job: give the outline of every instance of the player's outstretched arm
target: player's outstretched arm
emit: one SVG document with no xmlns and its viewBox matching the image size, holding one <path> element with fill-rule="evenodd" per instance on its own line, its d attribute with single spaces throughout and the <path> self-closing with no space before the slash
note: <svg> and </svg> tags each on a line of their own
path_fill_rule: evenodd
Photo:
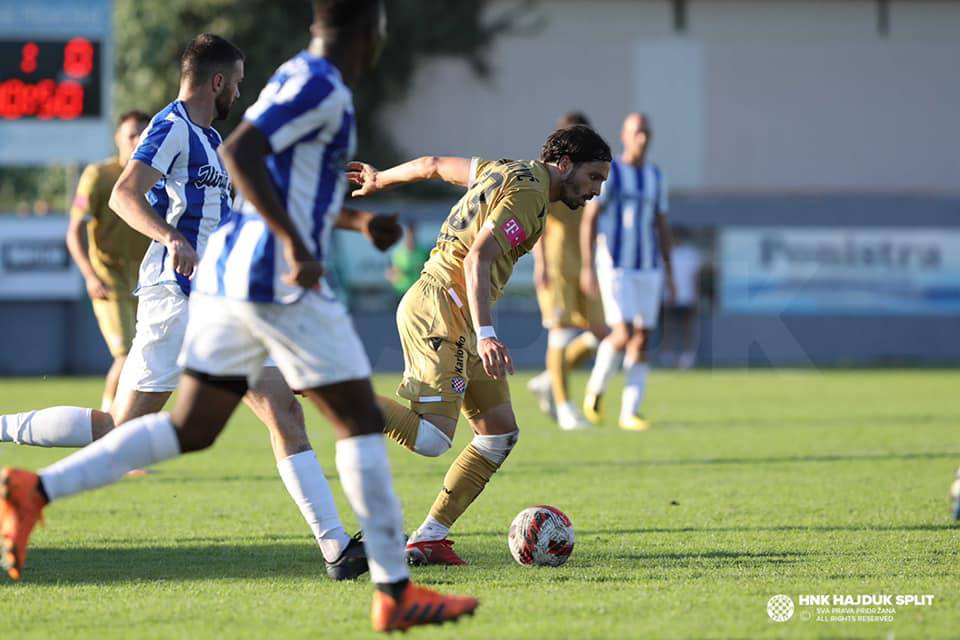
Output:
<svg viewBox="0 0 960 640">
<path fill-rule="evenodd" d="M 385 251 L 398 242 L 403 237 L 403 229 L 398 221 L 399 214 L 395 213 L 389 214 L 380 214 L 343 207 L 340 212 L 335 224 L 336 228 L 356 231 L 363 234 L 379 251 Z"/>
<path fill-rule="evenodd" d="M 428 180 L 438 180 L 464 187 L 469 186 L 471 159 L 455 157 L 425 156 L 401 164 L 386 170 L 380 171 L 368 164 L 356 161 L 349 163 L 347 176 L 351 183 L 359 187 L 351 193 L 355 197 L 365 196 L 394 186 Z"/>
<path fill-rule="evenodd" d="M 109 201 L 109 207 L 132 228 L 155 241 L 162 243 L 169 251 L 176 273 L 189 277 L 193 275 L 198 260 L 195 250 L 181 233 L 153 210 L 148 203 L 144 196 L 164 175 L 147 164 L 137 159 L 132 159 L 127 164 L 113 188 Z"/>
<path fill-rule="evenodd" d="M 238 192 L 255 207 L 282 244 L 287 262 L 291 270 L 283 279 L 289 284 L 306 288 L 313 288 L 318 284 L 323 272 L 322 266 L 305 245 L 271 181 L 264 158 L 272 151 L 266 136 L 248 121 L 243 121 L 221 146 L 219 152 Z"/>
<path fill-rule="evenodd" d="M 477 349 L 486 373 L 495 379 L 502 379 L 514 372 L 512 358 L 507 348 L 497 337 L 493 327 L 491 295 L 491 272 L 492 262 L 504 251 L 488 226 L 484 226 L 478 234 L 470 250 L 465 257 L 463 264 L 468 302 L 478 341 Z"/>
</svg>

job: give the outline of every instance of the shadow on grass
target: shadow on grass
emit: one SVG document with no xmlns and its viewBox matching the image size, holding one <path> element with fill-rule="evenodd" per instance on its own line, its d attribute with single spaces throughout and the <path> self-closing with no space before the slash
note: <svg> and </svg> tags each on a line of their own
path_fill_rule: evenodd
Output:
<svg viewBox="0 0 960 640">
<path fill-rule="evenodd" d="M 960 451 L 941 451 L 937 452 L 910 452 L 904 453 L 890 452 L 827 454 L 815 454 L 803 456 L 731 457 L 730 458 L 674 459 L 602 460 L 583 460 L 558 463 L 544 463 L 517 461 L 508 470 L 521 473 L 568 470 L 573 467 L 592 468 L 662 466 L 752 465 L 775 464 L 795 464 L 849 462 L 888 460 L 918 460 L 950 458 L 954 459 L 960 457 Z"/>
<path fill-rule="evenodd" d="M 318 548 L 312 545 L 224 543 L 180 546 L 67 548 L 43 547 L 31 551 L 24 574 L 23 584 L 63 585 L 68 584 L 109 584 L 133 582 L 179 582 L 221 580 L 273 580 L 279 577 L 313 579 L 327 581 L 323 559 Z"/>
</svg>

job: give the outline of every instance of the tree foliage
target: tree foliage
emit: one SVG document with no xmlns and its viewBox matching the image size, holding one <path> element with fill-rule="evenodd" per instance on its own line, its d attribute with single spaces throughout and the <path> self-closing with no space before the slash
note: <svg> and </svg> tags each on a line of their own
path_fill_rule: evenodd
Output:
<svg viewBox="0 0 960 640">
<path fill-rule="evenodd" d="M 276 67 L 307 45 L 312 17 L 311 0 L 114 0 L 114 45 L 115 67 L 112 110 L 116 114 L 135 107 L 153 114 L 177 96 L 179 57 L 187 42 L 196 34 L 207 31 L 225 36 L 246 52 L 245 76 L 240 99 L 228 121 L 216 124 L 224 135 L 232 130 Z M 398 149 L 389 131 L 380 124 L 378 116 L 383 110 L 407 95 L 418 66 L 433 56 L 459 57 L 467 61 L 481 82 L 488 74 L 486 55 L 495 38 L 511 29 L 532 8 L 533 0 L 520 0 L 497 16 L 490 17 L 489 0 L 387 0 L 388 41 L 378 66 L 355 91 L 359 140 L 358 156 L 380 164 L 391 163 L 411 152 Z M 63 168 L 33 169 L 0 169 L 0 180 L 7 189 L 0 189 L 0 206 L 12 208 L 14 202 L 46 198 L 55 204 L 67 201 Z"/>
</svg>

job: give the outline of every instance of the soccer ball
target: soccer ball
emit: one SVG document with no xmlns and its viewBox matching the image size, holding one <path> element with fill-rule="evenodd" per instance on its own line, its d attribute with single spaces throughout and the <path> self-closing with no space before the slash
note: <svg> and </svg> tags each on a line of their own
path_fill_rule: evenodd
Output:
<svg viewBox="0 0 960 640">
<path fill-rule="evenodd" d="M 573 527 L 570 520 L 564 513 L 552 506 L 540 505 L 522 510 L 514 519 L 509 530 L 508 543 L 512 556 L 521 565 L 559 566 L 565 563 L 572 553 L 575 540 Z"/>
</svg>

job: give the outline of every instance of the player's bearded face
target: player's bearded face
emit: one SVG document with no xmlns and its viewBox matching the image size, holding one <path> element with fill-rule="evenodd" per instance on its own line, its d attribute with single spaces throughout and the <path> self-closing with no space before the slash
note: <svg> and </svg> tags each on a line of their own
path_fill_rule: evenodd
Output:
<svg viewBox="0 0 960 640">
<path fill-rule="evenodd" d="M 599 193 L 599 187 L 605 172 L 598 183 L 593 177 L 599 175 L 598 169 L 593 166 L 601 163 L 589 162 L 591 163 L 570 163 L 569 165 L 561 175 L 561 201 L 571 209 L 577 209 L 584 206 L 586 202 Z"/>
<path fill-rule="evenodd" d="M 223 80 L 220 92 L 215 96 L 216 120 L 223 120 L 227 118 L 234 103 L 239 97 L 239 85 L 243 78 L 243 61 L 238 61 L 233 71 L 223 76 Z"/>
</svg>

